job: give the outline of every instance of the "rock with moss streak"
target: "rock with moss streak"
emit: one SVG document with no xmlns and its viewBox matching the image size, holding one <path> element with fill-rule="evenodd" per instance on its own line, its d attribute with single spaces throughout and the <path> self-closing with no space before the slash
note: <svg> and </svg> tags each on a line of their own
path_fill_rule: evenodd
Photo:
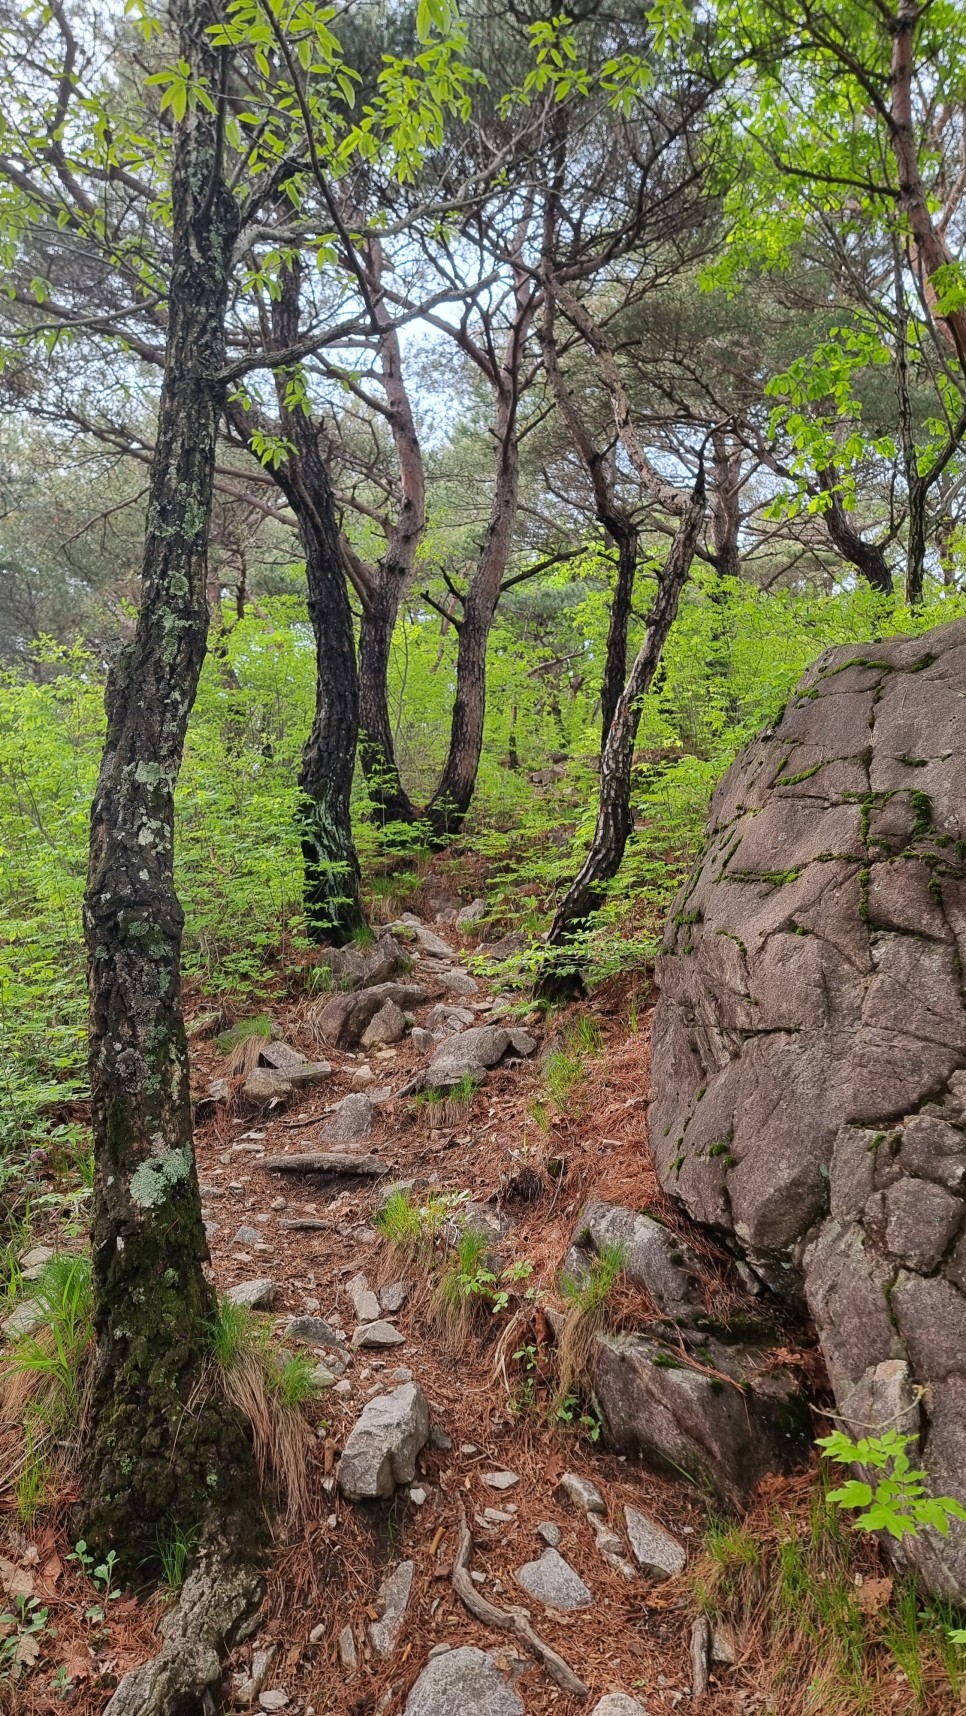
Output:
<svg viewBox="0 0 966 1716">
<path fill-rule="evenodd" d="M 661 1183 L 697 1220 L 715 1228 L 776 1294 L 812 1312 L 844 1426 L 860 1437 L 894 1428 L 913 1437 L 933 1490 L 966 1501 L 966 1012 L 962 979 L 966 939 L 966 620 L 921 635 L 829 650 L 809 670 L 776 722 L 741 754 L 714 794 L 704 857 L 672 909 L 658 971 L 661 992 L 653 1030 L 651 1146 Z M 934 1591 L 966 1600 L 966 1525 L 955 1521 L 946 1539 L 927 1529 L 902 1545 Z"/>
</svg>

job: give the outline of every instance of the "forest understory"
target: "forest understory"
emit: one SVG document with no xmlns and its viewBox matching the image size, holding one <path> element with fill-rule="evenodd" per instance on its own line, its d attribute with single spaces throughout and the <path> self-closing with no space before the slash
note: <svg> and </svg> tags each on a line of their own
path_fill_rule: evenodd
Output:
<svg viewBox="0 0 966 1716">
<path fill-rule="evenodd" d="M 259 1015 L 188 990 L 192 1085 L 201 1103 L 195 1143 L 214 1282 L 219 1294 L 268 1278 L 271 1308 L 250 1313 L 273 1349 L 315 1369 L 328 1350 L 284 1339 L 290 1319 L 321 1316 L 341 1334 L 358 1321 L 346 1285 L 361 1274 L 373 1289 L 404 1281 L 405 1302 L 391 1317 L 400 1345 L 355 1351 L 345 1372 L 305 1391 L 297 1407 L 310 1427 L 295 1497 L 268 1479 L 277 1514 L 264 1601 L 250 1636 L 226 1656 L 219 1711 L 249 1708 L 337 1716 L 397 1715 L 434 1647 L 479 1646 L 505 1668 L 531 1716 L 587 1710 L 590 1701 L 562 1690 L 518 1641 L 470 1616 L 451 1582 L 462 1514 L 471 1524 L 471 1575 L 481 1595 L 505 1607 L 524 1600 L 537 1631 L 597 1697 L 622 1690 L 650 1711 L 845 1716 L 952 1712 L 966 1696 L 966 1676 L 946 1633 L 954 1612 L 924 1597 L 828 1507 L 818 1466 L 766 1480 L 745 1516 L 730 1515 L 678 1475 L 609 1452 L 586 1380 L 562 1397 L 549 1311 L 561 1307 L 560 1270 L 589 1197 L 652 1212 L 698 1251 L 706 1310 L 722 1322 L 757 1309 L 729 1258 L 661 1193 L 646 1154 L 651 996 L 646 976 L 611 977 L 584 1003 L 545 1016 L 505 983 L 508 966 L 474 954 L 480 935 L 435 918 L 486 889 L 482 865 L 469 860 L 426 863 L 406 908 L 454 948 L 451 962 L 416 956 L 411 977 L 427 988 L 415 1021 L 440 1004 L 471 1005 L 478 1023 L 522 1023 L 540 1045 L 533 1056 L 492 1072 L 476 1094 L 456 1092 L 455 1110 L 405 1093 L 424 1060 L 411 1042 L 346 1053 L 319 1045 L 318 1014 L 331 993 L 315 981 L 314 955 L 263 985 Z M 2 1491 L 4 1591 L 41 1612 L 18 1674 L 0 1683 L 6 1709 L 100 1716 L 118 1680 L 158 1651 L 161 1624 L 196 1545 L 176 1539 L 166 1546 L 169 1584 L 154 1594 L 117 1580 L 74 1543 L 73 1448 L 49 1463 L 34 1495 L 21 1477 Z M 414 1476 L 388 1503 L 345 1501 L 332 1473 L 364 1402 L 412 1376 L 429 1401 L 432 1431 Z M 472 1279 L 451 1323 L 439 1303 L 440 1254 L 406 1249 L 406 1234 L 380 1221 L 388 1184 L 418 1210 L 439 1202 L 452 1219 L 468 1204 L 492 1226 L 492 1245 L 465 1265 Z M 639 1571 L 632 1579 L 604 1560 L 587 1517 L 559 1481 L 568 1472 L 597 1484 L 619 1537 L 625 1503 L 666 1529 L 686 1553 L 684 1570 L 658 1582 Z M 528 1597 L 514 1575 L 545 1548 L 536 1527 L 555 1524 L 560 1553 L 593 1594 L 591 1606 L 568 1614 Z M 332 1063 L 332 1077 L 286 1101 L 245 1097 L 246 1072 L 278 1043 Z M 30 1223 L 28 1248 L 78 1252 L 78 1206 L 58 1173 Z M 376 1157 L 380 1179 L 271 1172 L 265 1160 L 330 1148 Z M 789 1321 L 786 1353 L 809 1388 L 816 1436 L 828 1428 L 830 1400 L 813 1330 Z M 405 1562 L 415 1567 L 401 1631 L 385 1657 L 369 1643 L 383 1581 Z M 363 1144 L 325 1142 L 338 1103 L 360 1089 L 378 1092 L 378 1123 Z M 606 1298 L 607 1328 L 646 1329 L 659 1316 L 645 1291 L 619 1279 Z M 454 998 L 438 975 L 470 959 L 478 992 Z M 719 1662 L 699 1643 L 707 1673 L 695 1692 L 695 1630 L 707 1615 Z M 358 1663 L 347 1671 L 338 1640 L 350 1628 Z M 493 1471 L 517 1478 L 505 1492 L 486 1486 Z M 508 918 L 485 929 L 491 939 L 510 930 Z"/>
</svg>

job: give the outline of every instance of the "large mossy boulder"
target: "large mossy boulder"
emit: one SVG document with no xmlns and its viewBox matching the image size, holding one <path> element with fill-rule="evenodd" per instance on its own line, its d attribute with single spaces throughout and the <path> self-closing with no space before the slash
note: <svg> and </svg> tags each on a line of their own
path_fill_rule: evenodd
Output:
<svg viewBox="0 0 966 1716">
<path fill-rule="evenodd" d="M 922 636 L 827 651 L 806 674 L 778 721 L 739 756 L 713 797 L 705 855 L 672 910 L 659 969 L 660 996 L 654 1026 L 650 1146 L 661 1183 L 699 1221 L 716 1230 L 779 1297 L 807 1304 L 816 1323 L 842 1418 L 857 1436 L 893 1426 L 917 1436 L 934 1490 L 966 1499 L 966 876 L 966 620 Z M 966 1527 L 954 1526 L 947 1540 L 928 1532 L 907 1550 L 935 1588 L 966 1598 Z"/>
</svg>

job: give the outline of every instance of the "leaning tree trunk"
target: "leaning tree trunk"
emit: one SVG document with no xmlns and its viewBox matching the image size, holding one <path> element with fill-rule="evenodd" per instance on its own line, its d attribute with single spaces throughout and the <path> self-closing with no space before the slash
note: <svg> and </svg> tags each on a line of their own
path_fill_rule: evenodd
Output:
<svg viewBox="0 0 966 1716">
<path fill-rule="evenodd" d="M 837 474 L 831 467 L 818 471 L 819 484 L 830 500 L 823 516 L 828 534 L 838 553 L 862 575 L 877 593 L 887 596 L 894 595 L 892 577 L 882 548 L 876 544 L 866 542 L 851 525 L 839 495 Z"/>
<path fill-rule="evenodd" d="M 108 677 L 106 742 L 92 809 L 89 874 L 84 909 L 89 989 L 89 1055 L 95 1159 L 92 1236 L 96 1353 L 84 1462 L 83 1530 L 100 1554 L 113 1546 L 130 1572 L 155 1564 L 165 1536 L 210 1525 L 251 1533 L 259 1511 L 249 1429 L 212 1387 L 206 1325 L 214 1309 L 192 1139 L 188 1057 L 180 994 L 181 911 L 173 881 L 174 794 L 207 639 L 206 556 L 224 361 L 224 315 L 237 212 L 222 170 L 220 121 L 198 104 L 176 125 L 172 173 L 173 228 L 166 359 L 151 474 L 142 570 L 142 599 L 136 634 Z M 212 17 L 204 0 L 172 0 L 182 56 L 213 93 L 221 89 L 223 66 L 206 33 Z"/>
<path fill-rule="evenodd" d="M 359 634 L 360 757 L 373 807 L 382 822 L 414 822 L 417 814 L 400 778 L 389 711 L 388 680 L 391 646 L 400 603 L 412 576 L 418 547 L 425 525 L 425 473 L 415 420 L 405 382 L 399 338 L 383 294 L 384 255 L 378 237 L 370 237 L 365 251 L 375 321 L 379 330 L 379 356 L 388 409 L 388 420 L 399 467 L 400 495 L 395 522 L 388 541 L 386 553 L 376 570 L 371 598 L 363 609 Z"/>
<path fill-rule="evenodd" d="M 653 679 L 688 576 L 705 510 L 705 490 L 702 470 L 684 512 L 667 558 L 642 646 L 634 662 L 611 722 L 601 759 L 600 798 L 595 832 L 587 857 L 557 911 L 547 939 L 548 956 L 536 990 L 546 999 L 563 999 L 582 990 L 579 956 L 573 944 L 592 914 L 604 902 L 608 885 L 619 870 L 632 824 L 630 797 L 633 758 L 643 699 Z"/>
</svg>

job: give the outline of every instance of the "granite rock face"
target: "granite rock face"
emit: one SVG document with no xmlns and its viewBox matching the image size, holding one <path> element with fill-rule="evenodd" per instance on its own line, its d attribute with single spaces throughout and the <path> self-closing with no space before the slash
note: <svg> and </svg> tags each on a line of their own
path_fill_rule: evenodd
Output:
<svg viewBox="0 0 966 1716">
<path fill-rule="evenodd" d="M 857 1435 L 894 1426 L 916 1436 L 934 1490 L 966 1499 L 966 1016 L 962 976 L 966 941 L 966 620 L 919 637 L 830 650 L 810 668 L 777 723 L 740 755 L 713 797 L 705 857 L 673 908 L 659 970 L 661 994 L 654 1025 L 651 1148 L 661 1183 L 697 1220 L 716 1229 L 772 1290 L 812 1309 L 843 1419 Z M 966 1598 L 966 1527 L 955 1523 L 947 1540 L 928 1532 L 904 1546 L 935 1590 Z"/>
</svg>

